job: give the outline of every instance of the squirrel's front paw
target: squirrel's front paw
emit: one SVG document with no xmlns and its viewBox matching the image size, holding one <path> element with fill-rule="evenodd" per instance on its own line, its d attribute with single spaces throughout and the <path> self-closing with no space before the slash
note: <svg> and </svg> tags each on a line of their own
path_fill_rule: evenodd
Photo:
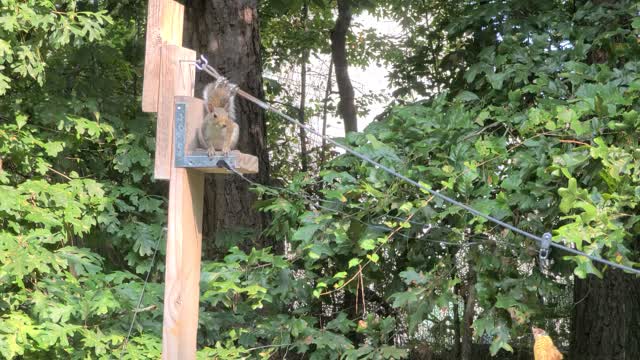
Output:
<svg viewBox="0 0 640 360">
<path fill-rule="evenodd" d="M 207 153 L 209 157 L 213 157 L 216 156 L 217 153 L 214 147 L 209 147 L 207 151 Z"/>
<path fill-rule="evenodd" d="M 231 150 L 230 147 L 223 147 L 222 152 L 224 156 L 228 156 Z"/>
</svg>

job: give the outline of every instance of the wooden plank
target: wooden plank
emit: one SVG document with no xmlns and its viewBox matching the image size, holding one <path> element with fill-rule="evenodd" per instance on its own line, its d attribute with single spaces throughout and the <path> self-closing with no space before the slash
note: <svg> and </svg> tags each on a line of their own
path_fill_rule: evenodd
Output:
<svg viewBox="0 0 640 360">
<path fill-rule="evenodd" d="M 163 328 L 163 359 L 178 360 L 188 360 L 195 359 L 196 351 L 199 302 L 199 290 L 202 236 L 202 226 L 204 191 L 204 174 L 191 170 L 172 167 L 169 195 L 169 211 L 166 256 Z"/>
<path fill-rule="evenodd" d="M 184 7 L 184 5 L 174 0 L 163 0 L 160 24 L 160 30 L 163 41 L 167 44 L 181 46 L 183 37 Z"/>
<path fill-rule="evenodd" d="M 235 170 L 240 173 L 245 174 L 254 174 L 258 173 L 259 169 L 258 159 L 256 156 L 242 153 L 236 150 L 230 152 L 230 154 L 235 156 L 236 162 Z M 207 173 L 226 174 L 233 174 L 229 170 L 222 168 L 197 168 L 197 170 Z"/>
<path fill-rule="evenodd" d="M 161 49 L 160 96 L 158 110 L 156 134 L 156 144 L 154 166 L 154 178 L 158 180 L 168 180 L 173 162 L 173 142 L 174 116 L 175 112 L 174 105 L 174 96 L 178 95 L 187 96 L 193 96 L 195 76 L 195 68 L 193 63 L 182 62 L 181 60 L 195 60 L 196 55 L 195 51 L 174 45 L 163 45 Z"/>
<path fill-rule="evenodd" d="M 174 0 L 149 0 L 148 7 L 145 59 L 142 98 L 142 110 L 146 112 L 157 112 L 159 107 L 160 90 L 161 54 L 161 49 L 163 44 L 182 46 L 184 9 L 185 6 Z"/>
<path fill-rule="evenodd" d="M 148 0 L 148 7 L 145 52 L 145 60 L 143 80 L 142 101 L 142 110 L 145 112 L 157 112 L 158 106 L 159 87 L 160 65 L 160 50 L 162 42 L 160 29 L 161 3 L 167 0 Z"/>
</svg>

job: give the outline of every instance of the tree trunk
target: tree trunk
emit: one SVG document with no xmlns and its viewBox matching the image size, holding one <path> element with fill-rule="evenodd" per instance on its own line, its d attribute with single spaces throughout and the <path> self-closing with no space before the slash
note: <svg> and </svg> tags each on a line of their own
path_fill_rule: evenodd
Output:
<svg viewBox="0 0 640 360">
<path fill-rule="evenodd" d="M 467 283 L 465 287 L 466 293 L 464 298 L 465 302 L 465 306 L 462 320 L 460 356 L 461 360 L 473 360 L 473 331 L 472 326 L 475 315 L 475 305 L 476 301 L 475 296 L 475 274 L 472 270 L 469 275 Z"/>
<path fill-rule="evenodd" d="M 572 319 L 571 358 L 583 360 L 623 360 L 640 359 L 640 280 L 631 275 L 615 270 L 607 270 L 602 280 L 590 275 L 585 281 L 576 278 L 574 282 L 574 300 L 576 304 L 573 310 Z"/>
<path fill-rule="evenodd" d="M 473 253 L 473 249 L 467 249 L 466 258 L 468 270 L 465 277 L 465 281 L 461 287 L 464 303 L 461 332 L 460 351 L 460 360 L 471 360 L 475 359 L 473 351 L 473 332 L 472 325 L 475 317 L 476 295 L 475 289 L 476 279 L 476 273 L 474 269 L 474 259 L 477 258 Z"/>
<path fill-rule="evenodd" d="M 242 89 L 260 98 L 264 97 L 262 85 L 262 70 L 260 52 L 259 27 L 257 12 L 257 0 L 186 0 L 184 39 L 185 46 L 193 49 L 207 57 L 209 64 Z M 248 191 L 249 183 L 235 175 L 213 175 L 206 178 L 205 191 L 203 234 L 205 239 L 215 238 L 223 230 L 247 228 L 259 235 L 267 221 L 267 217 L 252 208 L 256 196 Z M 269 160 L 265 143 L 266 133 L 264 114 L 260 108 L 240 97 L 236 97 L 236 119 L 240 127 L 238 149 L 243 152 L 255 155 L 259 158 L 259 174 L 248 177 L 259 183 L 269 183 Z M 271 246 L 263 239 L 256 236 L 239 244 L 243 248 Z M 204 72 L 199 72 L 196 85 L 196 96 L 200 96 L 204 85 L 214 80 Z M 210 250 L 213 246 L 205 240 L 203 247 Z M 213 257 L 206 253 L 207 258 Z"/>
<path fill-rule="evenodd" d="M 453 321 L 454 331 L 454 338 L 453 359 L 460 359 L 461 353 L 461 328 L 460 309 L 458 297 L 454 295 L 453 313 L 454 317 Z M 458 283 L 454 288 L 455 295 L 459 295 L 460 291 L 460 287 Z"/>
<path fill-rule="evenodd" d="M 336 80 L 338 87 L 340 99 L 338 110 L 344 121 L 345 133 L 357 131 L 357 114 L 355 104 L 355 97 L 353 88 L 348 71 L 348 65 L 346 47 L 346 37 L 351 21 L 352 16 L 351 9 L 351 0 L 338 0 L 338 16 L 334 28 L 331 32 L 331 45 L 332 57 L 335 67 Z"/>
<path fill-rule="evenodd" d="M 302 53 L 301 66 L 301 90 L 299 111 L 299 115 L 298 119 L 301 124 L 305 123 L 306 92 L 307 73 L 306 66 L 309 61 L 309 49 L 304 49 Z M 299 134 L 301 150 L 301 170 L 305 173 L 308 169 L 308 160 L 307 137 L 305 129 L 301 127 L 299 130 Z M 305 33 L 307 29 L 308 9 L 308 5 L 305 1 L 302 12 L 302 19 Z"/>
<path fill-rule="evenodd" d="M 325 162 L 327 153 L 326 134 L 327 127 L 328 105 L 332 91 L 332 80 L 333 72 L 332 74 L 333 66 L 333 59 L 331 59 L 329 65 L 327 83 L 325 92 L 325 96 L 323 100 L 323 110 L 322 133 L 322 138 L 320 159 L 320 163 L 319 168 L 322 168 Z"/>
</svg>

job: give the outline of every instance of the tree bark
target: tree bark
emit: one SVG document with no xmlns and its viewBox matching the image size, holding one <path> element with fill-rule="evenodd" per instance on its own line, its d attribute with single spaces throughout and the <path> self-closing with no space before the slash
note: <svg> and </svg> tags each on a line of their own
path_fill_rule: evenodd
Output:
<svg viewBox="0 0 640 360">
<path fill-rule="evenodd" d="M 350 26 L 352 17 L 351 8 L 351 0 L 338 0 L 338 15 L 334 28 L 331 32 L 331 45 L 332 57 L 335 68 L 336 80 L 338 87 L 340 99 L 338 110 L 344 121 L 345 133 L 352 132 L 357 132 L 357 113 L 355 103 L 355 95 L 348 71 L 348 66 L 346 46 L 346 36 Z"/>
<path fill-rule="evenodd" d="M 576 278 L 574 282 L 574 306 L 572 318 L 571 358 L 585 360 L 623 360 L 640 359 L 640 280 L 631 275 L 615 270 L 607 270 L 602 281 L 593 275 L 584 280 Z"/>
<path fill-rule="evenodd" d="M 473 360 L 473 331 L 472 326 L 475 315 L 475 305 L 476 301 L 475 296 L 475 272 L 471 270 L 465 287 L 466 293 L 464 298 L 465 302 L 465 305 L 462 322 L 460 352 L 460 360 Z"/>
<path fill-rule="evenodd" d="M 323 100 L 323 111 L 322 134 L 322 139 L 320 159 L 320 163 L 319 168 L 323 166 L 326 160 L 327 146 L 325 137 L 326 137 L 327 124 L 328 108 L 328 104 L 332 91 L 333 62 L 333 59 L 331 59 L 329 65 L 327 83 L 325 92 L 325 96 Z"/>
<path fill-rule="evenodd" d="M 257 0 L 186 0 L 185 10 L 184 45 L 207 57 L 209 64 L 242 89 L 260 98 L 264 97 L 262 82 L 262 70 L 260 52 L 259 25 L 257 10 Z M 248 191 L 249 185 L 245 180 L 233 175 L 213 175 L 207 177 L 205 184 L 204 218 L 203 229 L 204 234 L 203 248 L 210 250 L 212 245 L 205 240 L 215 237 L 222 230 L 247 228 L 259 234 L 267 222 L 266 216 L 252 208 L 256 196 Z M 240 127 L 238 149 L 243 152 L 255 155 L 259 158 L 259 174 L 250 176 L 254 181 L 265 184 L 269 179 L 269 160 L 265 142 L 266 128 L 264 114 L 260 108 L 240 97 L 236 97 L 236 119 Z M 196 84 L 196 96 L 201 96 L 203 86 L 214 80 L 204 72 L 199 72 Z M 265 239 L 257 239 L 258 235 L 253 239 L 237 244 L 243 248 L 271 246 Z M 213 254 L 206 254 L 208 259 Z"/>
<path fill-rule="evenodd" d="M 303 49 L 301 61 L 301 90 L 299 111 L 299 115 L 298 119 L 300 123 L 305 124 L 306 93 L 306 87 L 307 75 L 306 66 L 309 61 L 309 49 Z M 305 173 L 308 169 L 308 160 L 307 137 L 305 129 L 301 127 L 299 130 L 299 134 L 301 150 L 301 170 Z M 305 33 L 307 29 L 308 9 L 308 2 L 305 2 L 303 6 L 302 15 L 302 19 Z"/>
<path fill-rule="evenodd" d="M 454 338 L 453 359 L 459 359 L 461 355 L 461 328 L 460 309 L 459 302 L 457 296 L 454 297 L 453 311 L 454 319 L 453 318 L 454 334 Z M 460 291 L 460 287 L 458 283 L 454 288 L 455 295 L 459 295 Z"/>
</svg>

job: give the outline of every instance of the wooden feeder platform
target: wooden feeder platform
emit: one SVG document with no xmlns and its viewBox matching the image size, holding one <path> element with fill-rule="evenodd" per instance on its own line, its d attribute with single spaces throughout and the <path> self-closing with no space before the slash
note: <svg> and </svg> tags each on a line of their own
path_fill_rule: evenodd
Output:
<svg viewBox="0 0 640 360">
<path fill-rule="evenodd" d="M 206 149 L 202 148 L 198 141 L 197 133 L 202 127 L 205 115 L 204 110 L 204 101 L 198 98 L 183 96 L 177 96 L 175 99 L 175 107 L 174 156 L 175 166 L 179 168 L 192 168 L 205 173 L 228 174 L 232 172 L 225 168 L 218 166 L 219 162 L 223 161 L 236 171 L 243 174 L 253 174 L 258 173 L 259 168 L 258 157 L 235 150 L 226 155 L 209 156 Z"/>
</svg>

